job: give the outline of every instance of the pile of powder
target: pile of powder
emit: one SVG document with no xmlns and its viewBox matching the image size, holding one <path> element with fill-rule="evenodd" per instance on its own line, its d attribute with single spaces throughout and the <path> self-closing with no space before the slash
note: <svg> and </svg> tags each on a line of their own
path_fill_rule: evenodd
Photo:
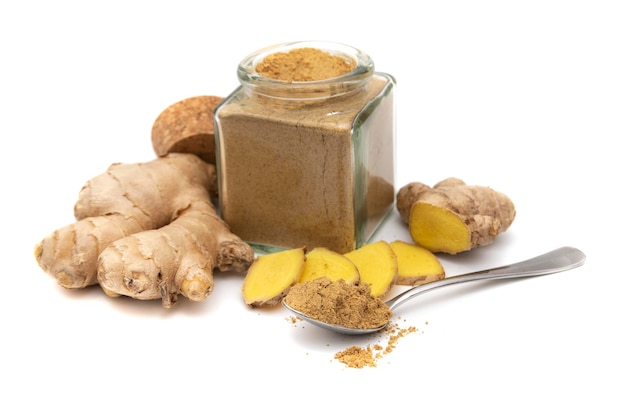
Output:
<svg viewBox="0 0 626 417">
<path fill-rule="evenodd" d="M 350 368 L 377 367 L 377 361 L 387 354 L 394 350 L 400 338 L 417 331 L 417 328 L 411 326 L 407 328 L 401 328 L 396 324 L 388 326 L 383 332 L 388 335 L 388 341 L 385 348 L 380 343 L 370 344 L 364 347 L 354 345 L 335 354 L 334 358 L 343 363 Z"/>
<path fill-rule="evenodd" d="M 357 63 L 352 60 L 344 57 L 331 54 L 316 48 L 310 48 L 306 47 L 293 49 L 286 52 L 277 52 L 269 55 L 262 60 L 255 68 L 256 72 L 267 78 L 290 82 L 315 81 L 333 78 L 348 73 L 354 69 Z"/>
<path fill-rule="evenodd" d="M 385 324 L 390 320 L 392 313 L 388 306 L 380 299 L 371 295 L 370 287 L 367 283 L 361 282 L 349 284 L 342 280 L 333 281 L 327 278 L 321 278 L 298 284 L 292 287 L 285 298 L 286 304 L 306 315 L 326 323 L 339 325 L 350 328 L 370 329 L 379 327 Z"/>
</svg>

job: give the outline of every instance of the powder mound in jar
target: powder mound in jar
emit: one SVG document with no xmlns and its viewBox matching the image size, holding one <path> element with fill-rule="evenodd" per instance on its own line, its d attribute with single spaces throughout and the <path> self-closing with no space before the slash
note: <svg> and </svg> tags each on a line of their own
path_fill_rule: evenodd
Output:
<svg viewBox="0 0 626 417">
<path fill-rule="evenodd" d="M 277 52 L 269 55 L 262 60 L 255 68 L 256 72 L 267 78 L 290 82 L 313 81 L 329 79 L 345 74 L 353 70 L 356 65 L 355 61 L 347 58 L 331 54 L 319 49 L 306 47 L 293 49 L 286 52 Z"/>
<path fill-rule="evenodd" d="M 293 308 L 315 319 L 331 324 L 339 325 L 350 328 L 369 329 L 379 327 L 387 323 L 392 316 L 392 312 L 380 298 L 371 296 L 370 286 L 366 283 L 360 282 L 349 284 L 342 280 L 333 281 L 324 277 L 298 284 L 292 287 L 285 298 L 285 302 Z"/>
</svg>

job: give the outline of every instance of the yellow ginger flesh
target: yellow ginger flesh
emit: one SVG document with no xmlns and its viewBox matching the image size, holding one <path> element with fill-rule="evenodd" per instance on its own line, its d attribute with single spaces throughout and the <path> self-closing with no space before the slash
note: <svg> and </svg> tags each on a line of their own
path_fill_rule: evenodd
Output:
<svg viewBox="0 0 626 417">
<path fill-rule="evenodd" d="M 326 248 L 318 247 L 313 249 L 306 254 L 306 260 L 303 272 L 299 280 L 300 283 L 314 280 L 318 278 L 325 277 L 333 281 L 341 279 L 349 283 L 354 283 L 359 281 L 359 273 L 357 267 L 347 258 L 341 254 Z"/>
<path fill-rule="evenodd" d="M 411 286 L 423 284 L 444 278 L 445 276 L 445 270 L 437 257 L 431 252 L 424 248 L 408 242 L 400 241 L 394 241 L 390 243 L 397 258 L 398 268 L 398 277 L 396 281 L 396 285 L 406 285 Z"/>
<path fill-rule="evenodd" d="M 370 243 L 352 251 L 344 254 L 358 269 L 360 277 L 360 281 L 366 282 L 370 287 L 372 296 L 377 297 L 382 297 L 387 294 L 396 282 L 398 269 L 396 255 L 388 242 L 380 240 L 376 242 Z"/>
<path fill-rule="evenodd" d="M 287 293 L 291 287 L 298 282 L 304 268 L 305 260 L 305 248 L 297 248 L 264 255 L 257 257 L 249 269 L 244 280 L 242 288 L 242 295 L 246 304 L 255 307 L 264 307 L 276 305 Z"/>
<path fill-rule="evenodd" d="M 416 202 L 411 209 L 410 232 L 413 241 L 434 252 L 443 252 L 454 254 L 472 249 L 471 234 L 470 228 L 463 222 L 462 218 L 448 208 L 436 206 L 425 202 Z"/>
</svg>

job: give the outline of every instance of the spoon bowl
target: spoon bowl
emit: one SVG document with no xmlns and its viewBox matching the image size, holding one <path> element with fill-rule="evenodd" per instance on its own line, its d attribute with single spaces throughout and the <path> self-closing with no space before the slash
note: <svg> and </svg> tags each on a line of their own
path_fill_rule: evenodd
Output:
<svg viewBox="0 0 626 417">
<path fill-rule="evenodd" d="M 532 258 L 508 265 L 445 278 L 440 280 L 413 287 L 386 301 L 387 306 L 392 311 L 401 305 L 417 296 L 438 288 L 461 283 L 483 280 L 490 280 L 534 277 L 551 274 L 568 270 L 581 266 L 585 261 L 586 257 L 582 251 L 572 247 L 562 247 Z M 352 328 L 325 322 L 315 319 L 289 306 L 283 297 L 282 305 L 296 316 L 308 322 L 325 329 L 347 335 L 362 335 L 377 332 L 385 328 L 390 322 L 374 328 Z"/>
</svg>

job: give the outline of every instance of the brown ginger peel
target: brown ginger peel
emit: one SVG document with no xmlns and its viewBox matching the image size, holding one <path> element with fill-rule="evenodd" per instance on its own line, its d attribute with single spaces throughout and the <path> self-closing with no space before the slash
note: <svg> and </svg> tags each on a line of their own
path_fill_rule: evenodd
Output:
<svg viewBox="0 0 626 417">
<path fill-rule="evenodd" d="M 468 185 L 458 178 L 448 178 L 431 187 L 418 183 L 410 183 L 401 188 L 397 194 L 397 208 L 403 220 L 408 223 L 410 234 L 415 243 L 433 252 L 441 252 L 454 254 L 492 243 L 497 236 L 509 228 L 516 215 L 515 207 L 509 196 L 485 186 Z"/>
</svg>

